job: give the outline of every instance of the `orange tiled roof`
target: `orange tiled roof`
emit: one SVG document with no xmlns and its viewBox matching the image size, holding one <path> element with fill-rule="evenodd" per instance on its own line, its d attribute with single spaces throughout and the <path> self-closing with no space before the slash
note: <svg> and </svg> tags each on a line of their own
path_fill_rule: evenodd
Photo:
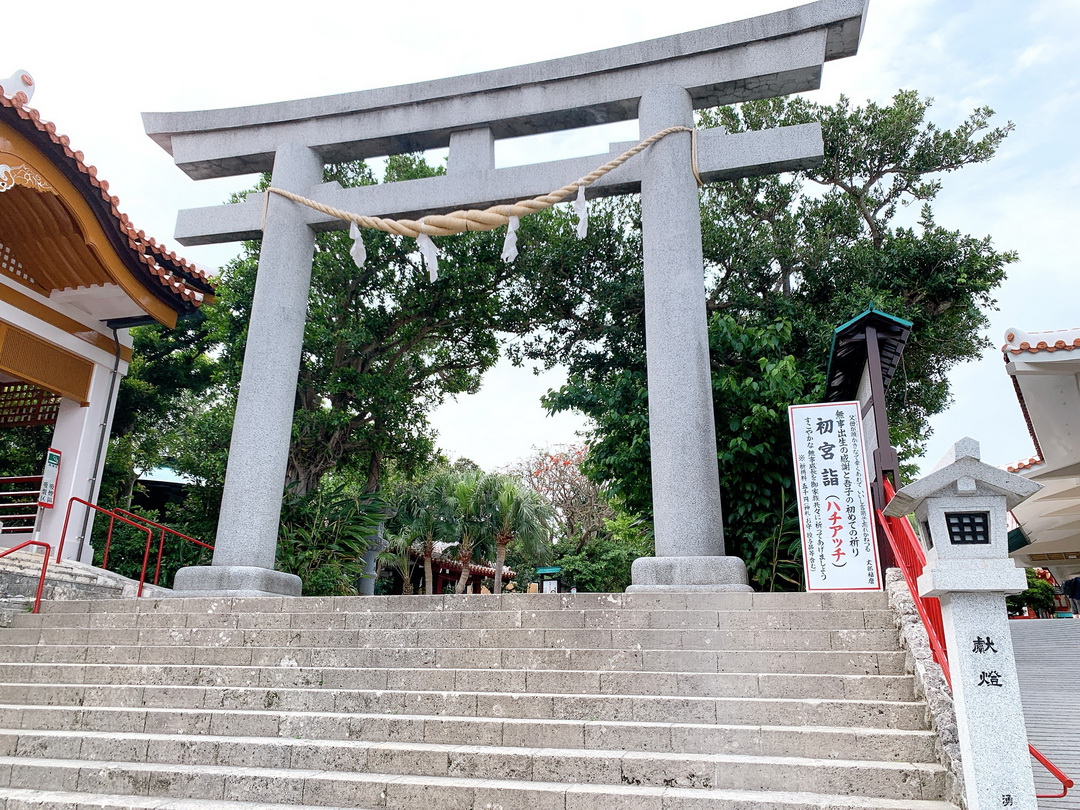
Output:
<svg viewBox="0 0 1080 810">
<path fill-rule="evenodd" d="M 454 544 L 436 542 L 433 560 L 442 568 L 454 572 L 460 573 L 463 567 L 461 561 L 447 555 L 442 552 Z M 494 564 L 477 561 L 470 564 L 470 573 L 474 576 L 493 578 L 495 574 Z M 423 559 L 423 551 L 417 544 L 409 548 L 411 556 L 415 559 Z M 504 579 L 509 580 L 516 578 L 516 572 L 504 565 Z"/>
<path fill-rule="evenodd" d="M 10 124 L 50 157 L 80 191 L 94 210 L 103 227 L 113 226 L 117 237 L 115 247 L 128 253 L 128 264 L 139 269 L 140 280 L 151 290 L 155 287 L 166 293 L 161 298 L 179 312 L 190 311 L 202 305 L 215 292 L 205 272 L 133 226 L 127 214 L 120 212 L 118 197 L 110 194 L 108 182 L 99 178 L 97 167 L 85 164 L 84 153 L 71 149 L 69 136 L 58 134 L 55 123 L 43 120 L 39 112 L 28 106 L 26 94 L 20 91 L 9 97 L 0 91 L 0 119 Z"/>
<path fill-rule="evenodd" d="M 1045 462 L 1039 455 L 1028 458 L 1028 459 L 1019 461 L 1012 465 L 1006 467 L 1007 472 L 1018 473 L 1023 470 L 1032 468 Z"/>
<path fill-rule="evenodd" d="M 1061 350 L 1068 351 L 1080 348 L 1080 329 L 1075 328 L 1050 332 L 1036 332 L 1028 333 L 1015 329 L 1009 329 L 1006 333 L 1006 344 L 1002 347 L 1002 351 L 1015 355 L 1026 353 L 1053 352 Z"/>
</svg>

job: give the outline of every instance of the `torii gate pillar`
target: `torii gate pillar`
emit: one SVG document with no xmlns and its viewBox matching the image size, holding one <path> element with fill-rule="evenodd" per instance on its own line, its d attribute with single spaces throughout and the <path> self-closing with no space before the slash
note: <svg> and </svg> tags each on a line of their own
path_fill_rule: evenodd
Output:
<svg viewBox="0 0 1080 810">
<path fill-rule="evenodd" d="M 750 590 L 743 560 L 725 555 L 711 384 L 698 188 L 691 169 L 691 134 L 677 133 L 655 143 L 643 156 L 641 192 L 650 442 L 656 558 L 639 558 L 633 565 L 631 590 Z M 639 111 L 641 138 L 673 125 L 694 126 L 691 94 L 679 86 L 657 86 L 642 94 Z"/>
<path fill-rule="evenodd" d="M 274 570 L 281 504 L 281 486 L 265 486 L 267 475 L 280 479 L 286 468 L 306 320 L 315 235 L 308 223 L 307 210 L 278 198 L 268 204 L 248 331 L 212 566 L 188 566 L 175 573 L 174 590 L 190 595 L 228 593 L 234 595 L 301 595 L 300 577 Z M 283 145 L 276 150 L 271 182 L 279 188 L 305 190 L 322 181 L 323 161 L 315 151 L 303 145 Z"/>
</svg>

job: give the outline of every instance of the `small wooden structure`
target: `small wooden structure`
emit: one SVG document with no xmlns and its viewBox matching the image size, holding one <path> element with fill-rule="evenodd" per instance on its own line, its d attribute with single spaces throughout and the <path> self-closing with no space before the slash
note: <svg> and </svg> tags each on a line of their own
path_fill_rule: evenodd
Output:
<svg viewBox="0 0 1080 810">
<path fill-rule="evenodd" d="M 863 433 L 870 461 L 871 495 L 875 509 L 884 509 L 887 502 L 883 483 L 887 478 L 896 490 L 900 488 L 897 453 L 890 440 L 885 393 L 896 371 L 913 324 L 909 321 L 885 313 L 871 307 L 835 330 L 827 376 L 825 402 L 839 402 L 857 400 L 861 407 Z M 895 567 L 895 562 L 890 546 L 878 531 L 878 549 L 883 568 Z"/>
<path fill-rule="evenodd" d="M 432 568 L 435 587 L 434 591 L 438 594 L 453 590 L 461 575 L 462 563 L 447 553 L 452 544 L 435 543 L 435 551 Z M 467 593 L 481 593 L 485 579 L 490 582 L 494 579 L 495 567 L 489 563 L 475 563 L 470 564 L 470 575 L 466 589 Z M 411 571 L 411 577 L 414 593 L 423 593 L 423 552 L 418 544 L 409 549 L 414 562 Z M 508 583 L 516 577 L 516 572 L 504 566 L 503 571 L 503 582 Z M 395 572 L 394 593 L 402 593 L 402 583 Z"/>
</svg>

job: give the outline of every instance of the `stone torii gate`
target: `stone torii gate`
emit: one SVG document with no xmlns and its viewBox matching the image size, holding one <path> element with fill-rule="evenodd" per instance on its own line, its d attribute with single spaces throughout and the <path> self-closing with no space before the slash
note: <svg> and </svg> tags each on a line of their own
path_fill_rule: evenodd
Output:
<svg viewBox="0 0 1080 810">
<path fill-rule="evenodd" d="M 610 154 L 498 169 L 494 166 L 494 140 L 638 118 L 642 139 L 671 126 L 693 127 L 693 110 L 817 89 L 824 62 L 857 52 L 866 0 L 821 0 L 787 11 L 593 53 L 437 81 L 302 100 L 201 112 L 144 114 L 145 129 L 193 180 L 272 171 L 272 185 L 332 207 L 372 216 L 417 219 L 428 214 L 514 202 L 556 189 L 621 153 L 628 144 L 613 144 Z M 633 570 L 634 590 L 748 590 L 744 562 L 724 555 L 706 320 L 698 191 L 692 171 L 690 133 L 684 131 L 664 138 L 590 187 L 590 197 L 641 191 L 651 454 L 657 558 L 638 559 Z M 299 594 L 299 578 L 273 570 L 282 495 L 316 231 L 346 227 L 346 223 L 285 199 L 249 196 L 243 203 L 180 211 L 175 238 L 184 245 L 263 239 L 213 564 L 180 570 L 174 588 L 187 593 Z M 711 129 L 698 133 L 698 167 L 703 183 L 811 167 L 822 159 L 820 127 L 810 124 L 737 134 Z M 324 164 L 448 146 L 449 156 L 446 176 L 349 189 L 321 181 Z"/>
</svg>

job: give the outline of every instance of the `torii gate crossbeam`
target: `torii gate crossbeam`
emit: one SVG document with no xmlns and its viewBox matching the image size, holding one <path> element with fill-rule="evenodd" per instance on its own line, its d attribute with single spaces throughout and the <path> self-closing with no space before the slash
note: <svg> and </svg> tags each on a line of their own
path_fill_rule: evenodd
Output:
<svg viewBox="0 0 1080 810">
<path fill-rule="evenodd" d="M 693 109 L 816 89 L 824 61 L 856 52 L 867 0 L 821 0 L 787 11 L 604 51 L 456 78 L 343 95 L 224 110 L 143 115 L 147 131 L 195 179 L 272 170 L 273 185 L 332 206 L 372 216 L 411 218 L 463 208 L 480 208 L 539 195 L 585 174 L 609 156 L 570 159 L 503 169 L 494 168 L 494 139 L 638 117 L 642 139 L 673 125 L 693 126 Z M 641 191 L 642 205 L 651 455 L 657 556 L 634 563 L 634 590 L 748 590 L 744 563 L 724 554 L 706 325 L 698 193 L 691 171 L 689 133 L 668 136 L 590 188 L 590 196 Z M 176 238 L 185 245 L 263 238 L 213 566 L 181 569 L 174 587 L 187 593 L 299 594 L 299 579 L 273 570 L 280 507 L 303 334 L 315 231 L 342 227 L 346 224 L 284 199 L 249 199 L 246 203 L 180 211 Z M 706 182 L 809 167 L 822 158 L 821 130 L 814 124 L 734 135 L 715 130 L 700 133 L 698 169 Z M 321 181 L 324 163 L 449 145 L 446 176 L 347 190 Z"/>
</svg>

